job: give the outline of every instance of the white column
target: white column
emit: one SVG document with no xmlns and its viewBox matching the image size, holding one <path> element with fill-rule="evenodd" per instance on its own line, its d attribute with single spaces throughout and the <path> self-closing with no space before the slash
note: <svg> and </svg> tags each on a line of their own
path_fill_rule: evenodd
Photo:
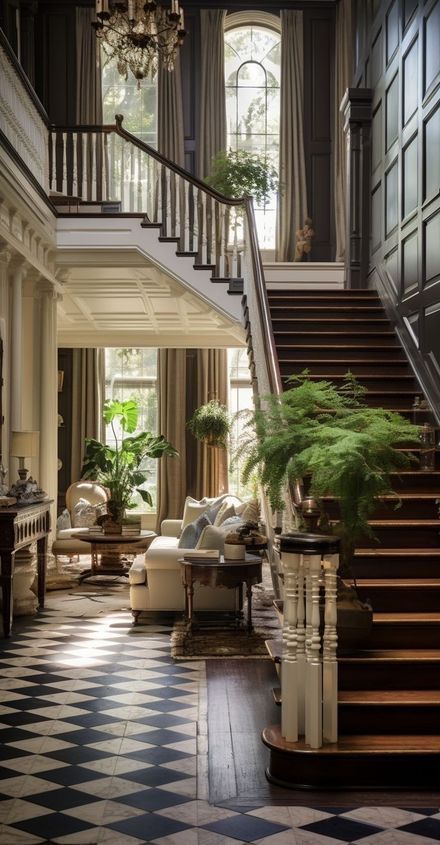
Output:
<svg viewBox="0 0 440 845">
<path fill-rule="evenodd" d="M 57 475 L 57 440 L 58 436 L 57 413 L 57 312 L 56 308 L 57 300 L 57 295 L 54 288 L 50 283 L 42 282 L 39 287 L 40 299 L 40 368 L 41 390 L 40 425 L 40 442 L 39 481 L 40 485 L 54 501 L 52 508 L 52 528 L 54 524 L 54 517 L 56 510 L 57 488 L 58 484 Z"/>
<path fill-rule="evenodd" d="M 10 312 L 10 300 L 8 267 L 12 257 L 12 250 L 5 243 L 0 249 L 0 336 L 3 342 L 3 366 L 2 375 L 3 379 L 2 402 L 3 424 L 1 427 L 1 435 L 0 450 L 1 460 L 5 469 L 8 469 L 9 463 L 10 417 L 9 399 L 10 387 L 10 378 L 9 374 L 10 358 L 9 338 Z"/>
<path fill-rule="evenodd" d="M 12 270 L 11 311 L 11 353 L 10 364 L 11 368 L 10 381 L 10 422 L 11 430 L 22 430 L 22 369 L 23 365 L 22 332 L 22 326 L 23 318 L 22 314 L 23 302 L 23 283 L 27 269 L 25 264 L 21 263 Z"/>
</svg>

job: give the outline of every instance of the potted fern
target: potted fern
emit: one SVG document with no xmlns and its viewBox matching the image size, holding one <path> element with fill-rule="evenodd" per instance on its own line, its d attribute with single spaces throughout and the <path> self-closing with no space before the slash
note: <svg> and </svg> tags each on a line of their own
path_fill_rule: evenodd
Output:
<svg viewBox="0 0 440 845">
<path fill-rule="evenodd" d="M 206 442 L 210 446 L 226 449 L 231 428 L 231 420 L 226 406 L 221 404 L 218 400 L 213 399 L 195 410 L 187 425 L 197 439 L 202 442 Z"/>
<path fill-rule="evenodd" d="M 212 160 L 210 175 L 205 178 L 206 183 L 217 191 L 230 198 L 236 198 L 244 196 L 252 196 L 259 205 L 268 201 L 270 194 L 278 190 L 278 179 L 276 170 L 269 164 L 265 157 L 245 150 L 229 151 L 221 151 L 214 156 Z"/>
<path fill-rule="evenodd" d="M 134 434 L 138 424 L 139 406 L 135 400 L 122 401 L 105 401 L 103 412 L 104 421 L 111 426 L 115 443 L 114 447 L 102 443 L 92 438 L 85 438 L 85 453 L 81 477 L 92 479 L 99 482 L 110 491 L 110 498 L 107 504 L 107 519 L 104 523 L 104 530 L 113 533 L 122 533 L 122 521 L 126 510 L 135 506 L 132 501 L 134 492 L 138 492 L 144 502 L 151 505 L 152 499 L 150 492 L 143 487 L 148 478 L 148 472 L 143 466 L 146 459 L 166 456 L 171 457 L 177 455 L 176 449 L 161 435 L 155 435 L 148 431 Z M 123 433 L 118 437 L 117 424 Z"/>
<path fill-rule="evenodd" d="M 419 428 L 397 413 L 379 408 L 368 407 L 365 402 L 365 391 L 349 372 L 344 384 L 339 388 L 329 381 L 312 381 L 306 371 L 289 379 L 292 387 L 279 396 L 268 396 L 265 409 L 254 411 L 247 429 L 249 434 L 240 449 L 244 457 L 243 481 L 247 480 L 257 468 L 260 474 L 263 487 L 267 492 L 273 510 L 284 510 L 286 485 L 293 485 L 301 478 L 306 480 L 309 495 L 319 500 L 326 496 L 333 497 L 339 501 L 339 519 L 331 528 L 341 539 L 341 562 L 340 575 L 348 576 L 355 545 L 360 540 L 374 535 L 368 521 L 374 511 L 378 497 L 392 493 L 391 474 L 407 467 L 414 457 L 402 448 L 418 441 Z"/>
</svg>

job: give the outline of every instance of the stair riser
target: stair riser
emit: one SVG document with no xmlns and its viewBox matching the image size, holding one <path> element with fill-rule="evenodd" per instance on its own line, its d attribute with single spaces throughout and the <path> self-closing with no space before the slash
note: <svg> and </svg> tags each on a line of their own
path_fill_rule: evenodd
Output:
<svg viewBox="0 0 440 845">
<path fill-rule="evenodd" d="M 398 493 L 399 491 L 410 492 L 433 492 L 438 493 L 440 499 L 440 476 L 429 472 L 415 471 L 408 474 L 402 474 L 399 476 L 395 474 L 392 475 L 392 488 Z"/>
<path fill-rule="evenodd" d="M 429 588 L 400 588 L 397 586 L 384 588 L 364 586 L 358 583 L 357 586 L 357 592 L 362 601 L 370 601 L 374 612 L 437 612 L 440 608 L 440 590 Z"/>
<path fill-rule="evenodd" d="M 376 519 L 425 519 L 434 520 L 438 518 L 439 512 L 439 507 L 435 502 L 434 498 L 428 500 L 418 499 L 401 500 L 401 506 L 396 508 L 394 502 L 385 503 L 385 502 L 380 503 L 373 513 L 371 518 Z M 330 519 L 338 519 L 339 515 L 339 511 L 337 503 L 324 502 L 323 505 L 326 513 Z"/>
<path fill-rule="evenodd" d="M 290 309 L 286 309 L 286 313 L 282 316 L 272 316 L 274 330 L 278 332 L 285 331 L 294 333 L 299 332 L 322 332 L 355 333 L 358 331 L 364 333 L 386 332 L 391 330 L 388 320 L 382 318 L 370 319 L 358 319 L 341 317 L 336 320 L 314 318 L 304 319 L 300 319 L 294 314 L 293 310 L 289 313 Z"/>
<path fill-rule="evenodd" d="M 344 289 L 327 291 L 310 289 L 306 290 L 302 289 L 294 288 L 283 290 L 268 288 L 268 297 L 271 302 L 276 301 L 280 298 L 297 301 L 302 301 L 310 303 L 326 302 L 330 305 L 334 305 L 336 300 L 341 302 L 341 304 L 351 304 L 355 302 L 368 304 L 375 303 L 380 304 L 380 298 L 377 291 L 367 289 L 355 291 Z"/>
<path fill-rule="evenodd" d="M 362 375 L 358 375 L 357 377 L 360 384 L 367 388 L 368 391 L 376 391 L 374 390 L 386 391 L 390 384 L 390 378 L 382 375 L 371 376 L 367 378 Z M 398 389 L 400 387 L 405 390 L 411 390 L 410 404 L 412 405 L 417 388 L 417 383 L 413 376 L 409 375 L 399 378 L 393 381 L 393 390 Z M 286 362 L 279 360 L 280 373 L 282 377 L 289 376 L 295 373 L 301 373 L 303 369 L 295 368 L 290 361 Z M 334 372 L 323 376 L 321 375 L 316 378 L 314 368 L 310 367 L 312 376 L 314 381 L 324 378 L 331 380 L 338 386 L 342 386 L 345 379 L 346 371 L 337 378 L 331 379 L 331 375 L 337 376 Z M 409 401 L 407 395 L 404 402 Z"/>
<path fill-rule="evenodd" d="M 343 703 L 339 705 L 338 714 L 339 733 L 343 735 L 350 734 L 359 734 L 360 728 L 363 734 L 397 735 L 414 734 L 420 734 L 424 735 L 437 733 L 440 723 L 440 706 L 427 706 L 419 707 L 386 705 L 364 706 L 354 706 Z"/>
<path fill-rule="evenodd" d="M 403 649 L 407 648 L 436 649 L 440 648 L 440 626 L 431 625 L 415 624 L 408 625 L 398 623 L 390 624 L 374 623 L 372 632 L 368 642 L 368 647 L 373 649 L 380 648 L 399 648 Z"/>
<path fill-rule="evenodd" d="M 370 664 L 366 662 L 352 663 L 344 663 L 343 659 L 339 662 L 338 671 L 338 685 L 340 690 L 363 690 L 367 689 L 394 690 L 440 689 L 440 660 L 422 664 L 417 662 L 393 661 L 386 661 Z M 437 733 L 438 727 L 433 732 Z"/>
<path fill-rule="evenodd" d="M 299 364 L 292 360 L 292 356 L 289 350 L 279 350 L 279 363 L 281 371 L 284 372 L 299 374 L 305 369 L 310 369 L 313 375 L 325 379 L 329 378 L 329 375 L 336 375 L 345 376 L 349 371 L 358 378 L 361 379 L 363 375 L 372 375 L 383 376 L 385 371 L 389 376 L 394 375 L 411 375 L 409 367 L 405 361 L 392 364 L 385 364 L 381 360 L 373 364 L 364 364 L 353 360 L 337 362 L 325 362 L 320 364 L 307 360 L 302 360 Z M 328 358 L 327 353 L 325 358 Z"/>
<path fill-rule="evenodd" d="M 313 305 L 285 299 L 284 301 L 270 301 L 270 310 L 272 318 L 286 318 L 298 320 L 309 319 L 319 320 L 325 322 L 333 317 L 338 318 L 363 318 L 367 321 L 378 319 L 384 319 L 385 315 L 383 309 L 379 306 L 357 308 L 341 302 L 340 308 L 334 306 L 330 311 L 330 307 L 325 305 Z"/>
<path fill-rule="evenodd" d="M 313 358 L 323 360 L 323 353 L 318 351 L 319 346 L 352 346 L 359 347 L 360 353 L 360 358 L 368 357 L 376 357 L 369 348 L 370 344 L 389 348 L 394 350 L 399 347 L 398 338 L 392 334 L 380 334 L 372 333 L 361 334 L 351 331 L 340 333 L 336 331 L 324 335 L 321 331 L 306 333 L 301 335 L 295 330 L 283 330 L 274 326 L 275 344 L 287 345 L 294 344 L 305 347 L 312 347 L 316 353 Z M 327 357 L 335 357 L 333 353 L 329 356 L 326 349 Z M 343 352 L 343 357 L 347 356 L 347 351 Z M 300 357 L 304 357 L 303 350 Z"/>
<path fill-rule="evenodd" d="M 368 538 L 361 539 L 357 545 L 361 548 L 369 547 L 382 549 L 387 548 L 427 548 L 440 549 L 440 521 L 437 526 L 433 527 L 418 526 L 412 527 L 406 527 L 402 525 L 397 525 L 394 527 L 373 527 L 373 531 L 377 541 L 375 542 Z"/>
<path fill-rule="evenodd" d="M 363 558 L 355 558 L 353 565 L 353 572 L 356 578 L 368 578 L 375 579 L 382 578 L 386 579 L 395 578 L 409 578 L 413 577 L 424 578 L 440 578 L 440 558 L 436 557 L 430 558 L 405 558 L 371 558 L 365 557 Z"/>
<path fill-rule="evenodd" d="M 298 339 L 291 336 L 280 334 L 275 337 L 279 357 L 288 358 L 293 361 L 302 360 L 301 369 L 309 366 L 313 369 L 329 359 L 334 360 L 340 360 L 345 368 L 344 373 L 347 369 L 347 362 L 362 362 L 366 356 L 366 351 L 363 344 L 348 345 L 341 342 L 332 344 L 331 349 L 327 349 L 322 339 L 317 339 L 315 344 L 308 344 L 305 338 Z M 404 362 L 403 353 L 396 345 L 386 344 L 386 348 L 368 348 L 368 360 L 375 359 L 381 367 L 387 368 L 387 361 L 401 356 Z M 384 343 L 375 345 L 383 347 Z"/>
</svg>

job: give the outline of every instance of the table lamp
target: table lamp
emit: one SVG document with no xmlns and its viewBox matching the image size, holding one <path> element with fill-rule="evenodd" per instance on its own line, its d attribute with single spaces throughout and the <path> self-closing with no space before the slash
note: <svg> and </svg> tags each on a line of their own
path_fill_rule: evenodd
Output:
<svg viewBox="0 0 440 845">
<path fill-rule="evenodd" d="M 39 431 L 13 431 L 11 438 L 11 456 L 18 458 L 19 462 L 18 474 L 21 483 L 25 483 L 27 478 L 28 470 L 24 465 L 25 458 L 34 457 L 38 455 L 39 447 Z"/>
</svg>

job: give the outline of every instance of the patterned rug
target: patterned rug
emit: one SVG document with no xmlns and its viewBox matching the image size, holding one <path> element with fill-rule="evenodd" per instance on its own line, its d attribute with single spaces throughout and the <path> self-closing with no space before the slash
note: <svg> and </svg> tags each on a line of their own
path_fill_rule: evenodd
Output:
<svg viewBox="0 0 440 845">
<path fill-rule="evenodd" d="M 216 625 L 209 628 L 201 625 L 194 627 L 191 634 L 184 620 L 178 620 L 174 623 L 171 639 L 171 654 L 175 660 L 226 658 L 256 658 L 269 657 L 265 644 L 266 640 L 277 639 L 281 637 L 281 630 L 276 612 L 273 606 L 273 596 L 272 591 L 267 589 L 265 585 L 259 585 L 253 588 L 252 616 L 253 624 L 253 632 L 248 636 L 246 630 L 247 608 L 245 603 L 242 622 L 238 628 L 232 622 L 229 626 Z"/>
</svg>

